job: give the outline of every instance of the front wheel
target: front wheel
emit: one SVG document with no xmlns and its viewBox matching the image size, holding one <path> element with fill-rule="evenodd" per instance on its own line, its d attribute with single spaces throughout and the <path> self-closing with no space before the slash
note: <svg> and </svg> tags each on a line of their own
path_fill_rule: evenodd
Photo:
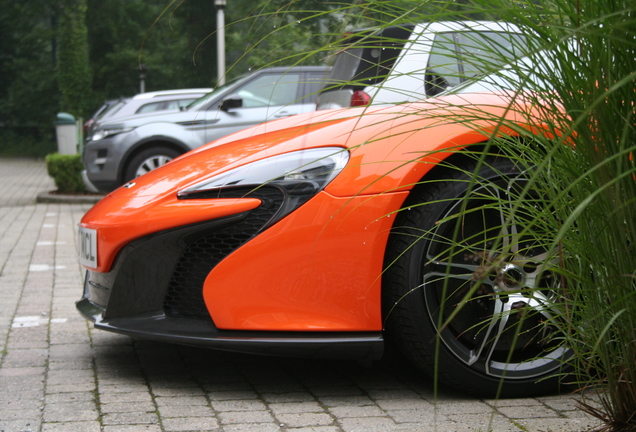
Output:
<svg viewBox="0 0 636 432">
<path fill-rule="evenodd" d="M 527 190 L 528 178 L 509 159 L 491 158 L 482 165 L 473 161 L 415 187 L 396 220 L 388 245 L 383 283 L 383 308 L 386 334 L 414 364 L 430 375 L 437 375 L 440 381 L 463 391 L 485 397 L 521 397 L 557 391 L 564 360 L 571 356 L 571 351 L 562 345 L 563 338 L 554 324 L 559 318 L 557 295 L 559 288 L 553 271 L 559 262 L 545 246 L 547 237 L 531 225 L 533 218 L 525 205 L 518 206 L 520 197 L 533 209 L 541 208 L 542 202 L 538 194 Z"/>
<path fill-rule="evenodd" d="M 162 166 L 180 155 L 180 153 L 170 148 L 164 147 L 154 147 L 142 151 L 133 157 L 126 170 L 124 180 L 127 182 L 133 179 Z"/>
</svg>

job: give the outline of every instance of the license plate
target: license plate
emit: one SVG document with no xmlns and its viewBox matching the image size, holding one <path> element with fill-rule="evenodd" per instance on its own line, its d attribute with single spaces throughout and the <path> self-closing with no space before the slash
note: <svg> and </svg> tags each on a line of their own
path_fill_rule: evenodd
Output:
<svg viewBox="0 0 636 432">
<path fill-rule="evenodd" d="M 79 243 L 78 247 L 79 255 L 79 260 L 82 265 L 93 268 L 97 267 L 97 230 L 87 228 L 80 226 L 79 229 Z"/>
</svg>

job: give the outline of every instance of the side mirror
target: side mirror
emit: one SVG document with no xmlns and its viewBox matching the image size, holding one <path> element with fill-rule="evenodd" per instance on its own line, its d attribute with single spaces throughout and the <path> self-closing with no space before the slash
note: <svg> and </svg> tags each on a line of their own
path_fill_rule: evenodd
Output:
<svg viewBox="0 0 636 432">
<path fill-rule="evenodd" d="M 243 99 L 237 94 L 232 94 L 222 101 L 220 106 L 219 109 L 226 112 L 230 110 L 230 109 L 241 108 L 243 104 Z"/>
</svg>

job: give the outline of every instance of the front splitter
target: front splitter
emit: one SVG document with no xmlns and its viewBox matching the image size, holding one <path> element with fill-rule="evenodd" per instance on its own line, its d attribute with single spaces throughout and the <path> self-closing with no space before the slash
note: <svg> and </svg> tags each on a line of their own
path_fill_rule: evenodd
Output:
<svg viewBox="0 0 636 432">
<path fill-rule="evenodd" d="M 331 359 L 367 359 L 376 360 L 382 357 L 384 349 L 382 332 L 275 332 L 253 331 L 230 331 L 217 329 L 211 321 L 184 317 L 168 317 L 161 311 L 121 318 L 102 319 L 102 309 L 84 298 L 76 303 L 77 310 L 85 317 L 94 323 L 95 328 L 145 339 L 220 350 L 261 355 Z"/>
</svg>

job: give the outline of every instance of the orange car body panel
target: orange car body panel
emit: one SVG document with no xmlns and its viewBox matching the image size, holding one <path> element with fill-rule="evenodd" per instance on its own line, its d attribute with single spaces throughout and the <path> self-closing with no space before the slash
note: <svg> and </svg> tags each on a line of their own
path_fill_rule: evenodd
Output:
<svg viewBox="0 0 636 432">
<path fill-rule="evenodd" d="M 223 329 L 262 330 L 348 331 L 381 331 L 380 285 L 386 241 L 396 214 L 385 214 L 386 208 L 399 208 L 408 192 L 337 199 L 322 192 L 291 214 L 232 253 L 212 270 L 204 285 L 204 299 L 216 326 Z"/>
<path fill-rule="evenodd" d="M 447 156 L 470 144 L 486 141 L 494 130 L 514 134 L 511 130 L 499 129 L 502 116 L 529 130 L 532 107 L 522 105 L 517 110 L 506 110 L 510 99 L 505 95 L 484 94 L 449 96 L 430 102 L 384 108 L 320 111 L 264 124 L 239 132 L 197 149 L 136 180 L 134 187 L 117 189 L 86 214 L 80 225 L 98 230 L 98 272 L 108 272 L 119 249 L 132 240 L 159 231 L 251 210 L 261 204 L 259 199 L 177 200 L 176 193 L 204 180 L 253 161 L 296 150 L 329 146 L 348 148 L 352 157 L 344 170 L 321 192 L 299 208 L 231 253 L 210 272 L 204 284 L 204 301 L 216 326 L 223 329 L 246 330 L 325 331 L 376 331 L 382 328 L 380 298 L 384 252 L 394 216 L 415 183 Z M 447 120 L 449 111 L 472 118 L 470 126 L 463 122 Z"/>
<path fill-rule="evenodd" d="M 154 206 L 133 207 L 135 200 L 125 199 L 108 196 L 103 199 L 84 216 L 81 223 L 82 227 L 96 229 L 98 233 L 98 267 L 93 270 L 101 272 L 109 271 L 116 255 L 123 246 L 133 240 L 156 232 L 175 227 L 219 218 L 251 210 L 259 206 L 261 202 L 259 199 L 222 199 L 205 202 L 193 200 L 187 201 L 164 200 Z"/>
</svg>

